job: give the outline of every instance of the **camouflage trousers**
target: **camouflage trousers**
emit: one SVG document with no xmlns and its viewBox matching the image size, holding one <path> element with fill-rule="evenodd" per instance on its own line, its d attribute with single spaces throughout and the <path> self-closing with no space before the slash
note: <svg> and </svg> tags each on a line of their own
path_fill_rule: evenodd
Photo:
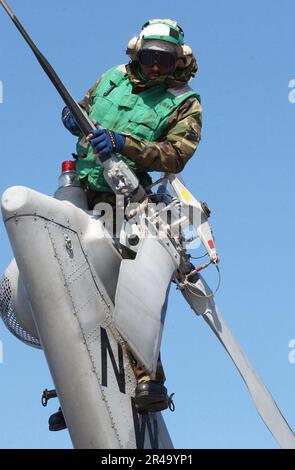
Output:
<svg viewBox="0 0 295 470">
<path fill-rule="evenodd" d="M 114 220 L 115 222 L 116 199 L 115 194 L 108 192 L 98 192 L 91 189 L 88 185 L 87 178 L 81 179 L 81 185 L 85 192 L 87 198 L 89 210 L 93 210 L 96 204 L 104 202 L 104 203 L 108 203 L 113 207 L 114 215 Z M 131 363 L 136 379 L 138 383 L 146 382 L 150 380 L 150 376 L 148 374 L 139 364 L 131 353 L 129 353 Z M 156 375 L 155 379 L 160 382 L 165 383 L 165 375 L 161 359 L 159 354 L 157 365 Z"/>
<path fill-rule="evenodd" d="M 108 203 L 114 207 L 115 209 L 116 199 L 115 195 L 111 192 L 99 192 L 94 190 L 90 188 L 88 182 L 87 177 L 86 177 L 82 179 L 81 178 L 80 182 L 83 189 L 86 194 L 88 204 L 88 208 L 89 210 L 93 210 L 98 203 Z"/>
<path fill-rule="evenodd" d="M 131 361 L 131 362 L 136 379 L 138 383 L 142 383 L 150 381 L 150 377 L 148 374 L 139 364 L 133 357 Z M 166 379 L 163 367 L 160 356 L 160 354 L 157 363 L 157 367 L 155 379 L 157 381 L 164 383 Z"/>
</svg>

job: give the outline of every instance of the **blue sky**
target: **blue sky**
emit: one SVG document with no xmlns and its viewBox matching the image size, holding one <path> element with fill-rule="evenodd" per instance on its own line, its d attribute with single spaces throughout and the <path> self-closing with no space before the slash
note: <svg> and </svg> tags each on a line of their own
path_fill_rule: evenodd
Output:
<svg viewBox="0 0 295 470">
<path fill-rule="evenodd" d="M 295 429 L 294 379 L 295 367 L 288 359 L 290 341 L 295 338 L 294 309 L 292 299 L 295 259 L 292 236 L 295 226 L 293 211 L 294 197 L 294 130 L 295 104 L 289 101 L 289 81 L 295 78 L 293 39 L 295 7 L 293 0 L 269 1 L 213 0 L 126 2 L 107 3 L 94 0 L 11 0 L 9 4 L 75 97 L 80 98 L 104 70 L 126 61 L 125 51 L 128 40 L 137 33 L 144 22 L 151 18 L 174 18 L 184 28 L 186 41 L 197 54 L 200 70 L 192 85 L 201 95 L 204 112 L 202 141 L 198 150 L 182 174 L 188 186 L 198 199 L 206 200 L 212 210 L 211 222 L 221 259 L 222 285 L 215 299 L 223 315 L 251 361 L 272 393 L 292 428 Z M 175 392 L 176 413 L 165 412 L 164 417 L 176 448 L 278 448 L 276 443 L 258 416 L 242 380 L 224 351 L 203 321 L 195 316 L 181 296 L 172 289 L 166 321 L 162 350 L 169 392 Z M 24 185 L 50 195 L 55 191 L 61 163 L 74 151 L 74 139 L 62 127 L 59 114 L 63 104 L 34 57 L 7 16 L 0 10 L 0 77 L 3 87 L 3 101 L 0 105 L 0 147 L 2 167 L 0 182 L 0 192 L 13 185 Z M 53 386 L 42 352 L 28 347 L 16 340 L 1 323 L 0 330 L 4 361 L 0 366 L 0 448 L 70 448 L 71 442 L 67 432 L 51 433 L 47 432 L 47 417 L 58 408 L 54 400 L 44 409 L 40 401 L 42 390 Z M 0 272 L 4 271 L 13 256 L 3 223 L 0 227 Z M 216 283 L 215 275 L 209 273 L 209 282 Z"/>
</svg>

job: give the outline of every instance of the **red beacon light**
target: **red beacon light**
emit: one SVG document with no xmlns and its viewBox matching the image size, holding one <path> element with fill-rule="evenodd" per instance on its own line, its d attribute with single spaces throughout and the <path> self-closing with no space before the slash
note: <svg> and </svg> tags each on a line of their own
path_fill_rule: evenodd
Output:
<svg viewBox="0 0 295 470">
<path fill-rule="evenodd" d="M 76 163 L 75 161 L 67 160 L 69 161 L 64 161 L 62 164 L 62 173 L 66 172 L 67 171 L 76 171 Z"/>
<path fill-rule="evenodd" d="M 55 198 L 62 201 L 68 201 L 79 208 L 88 211 L 88 204 L 85 192 L 81 186 L 76 166 L 76 161 L 71 160 L 67 160 L 62 162 L 61 169 L 61 173 L 59 177 L 58 184 L 58 188 L 54 195 Z"/>
</svg>

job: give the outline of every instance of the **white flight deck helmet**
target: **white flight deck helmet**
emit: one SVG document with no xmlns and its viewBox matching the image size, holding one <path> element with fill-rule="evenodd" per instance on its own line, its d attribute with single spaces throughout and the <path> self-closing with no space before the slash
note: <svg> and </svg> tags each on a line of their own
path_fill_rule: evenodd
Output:
<svg viewBox="0 0 295 470">
<path fill-rule="evenodd" d="M 188 45 L 184 44 L 184 33 L 181 27 L 176 22 L 169 19 L 154 19 L 146 22 L 143 26 L 139 37 L 134 37 L 129 41 L 126 53 L 127 53 L 133 62 L 138 62 L 138 56 L 140 51 L 144 49 L 151 49 L 166 52 L 175 53 L 177 60 L 175 70 L 176 80 L 178 79 L 182 82 L 186 82 L 190 79 L 193 78 L 198 68 L 192 49 Z"/>
</svg>

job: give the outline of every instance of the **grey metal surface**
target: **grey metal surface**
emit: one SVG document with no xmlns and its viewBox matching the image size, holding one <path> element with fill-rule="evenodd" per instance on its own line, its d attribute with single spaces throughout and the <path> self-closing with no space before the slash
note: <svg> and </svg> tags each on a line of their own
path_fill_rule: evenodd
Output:
<svg viewBox="0 0 295 470">
<path fill-rule="evenodd" d="M 88 210 L 88 205 L 86 195 L 81 186 L 67 185 L 69 186 L 62 186 L 58 188 L 54 195 L 55 199 L 61 200 L 68 201 L 72 203 L 76 206 L 84 210 Z"/>
<path fill-rule="evenodd" d="M 73 443 L 75 448 L 101 448 L 172 447 L 171 441 L 160 414 L 139 416 L 132 405 L 136 382 L 126 351 L 126 345 L 114 326 L 112 319 L 114 295 L 121 259 L 113 244 L 112 238 L 107 238 L 101 223 L 68 202 L 62 202 L 23 187 L 15 187 L 7 190 L 2 197 L 2 210 L 5 223 L 18 266 L 32 307 L 33 316 Z"/>
<path fill-rule="evenodd" d="M 132 260 L 123 260 L 121 264 L 115 303 L 114 322 L 120 333 L 127 342 L 134 355 L 145 367 L 153 378 L 155 375 L 167 306 L 167 299 L 171 281 L 175 269 L 175 265 L 169 253 L 156 238 L 144 238 L 141 242 L 136 258 Z"/>
<path fill-rule="evenodd" d="M 295 435 L 282 414 L 270 393 L 241 349 L 224 320 L 215 304 L 211 290 L 202 277 L 201 275 L 195 286 L 188 284 L 184 284 L 183 295 L 196 313 L 203 316 L 204 319 L 213 331 L 233 361 L 244 381 L 254 402 L 258 412 L 268 428 L 281 447 L 285 449 L 295 449 Z"/>
</svg>

